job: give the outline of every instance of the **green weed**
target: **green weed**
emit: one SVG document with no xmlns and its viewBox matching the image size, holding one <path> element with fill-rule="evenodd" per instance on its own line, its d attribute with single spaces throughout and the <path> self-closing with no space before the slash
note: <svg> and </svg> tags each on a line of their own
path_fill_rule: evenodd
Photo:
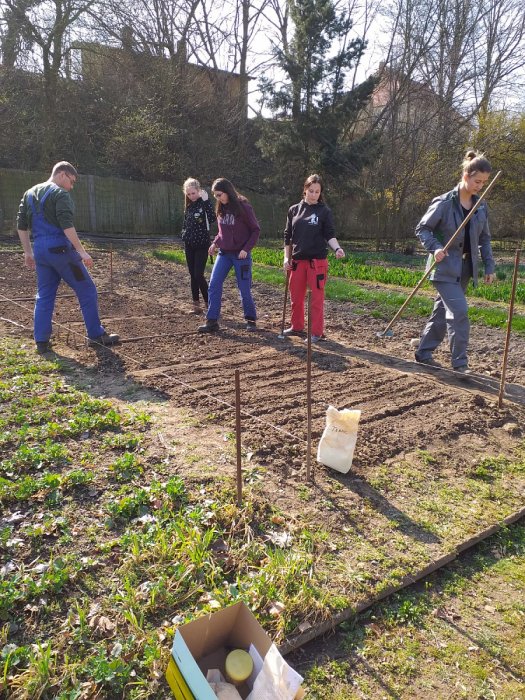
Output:
<svg viewBox="0 0 525 700">
<path fill-rule="evenodd" d="M 436 458 L 430 453 L 427 450 L 419 449 L 416 451 L 420 460 L 427 466 L 432 466 L 437 464 Z"/>
<path fill-rule="evenodd" d="M 118 523 L 128 521 L 146 514 L 149 510 L 150 494 L 144 489 L 138 489 L 132 494 L 126 495 L 115 501 L 110 502 L 107 506 L 107 510 L 112 519 Z"/>
<path fill-rule="evenodd" d="M 487 482 L 492 482 L 501 475 L 504 470 L 508 468 L 510 462 L 507 458 L 501 457 L 488 457 L 482 459 L 474 468 L 472 471 L 472 477 Z"/>
<path fill-rule="evenodd" d="M 173 505 L 180 507 L 185 505 L 188 500 L 188 495 L 183 480 L 179 477 L 173 477 L 166 483 L 165 490 Z"/>
<path fill-rule="evenodd" d="M 125 451 L 137 450 L 140 446 L 142 440 L 141 437 L 130 433 L 119 433 L 105 436 L 102 443 L 104 447 L 108 447 L 117 450 L 127 450 Z"/>
<path fill-rule="evenodd" d="M 132 481 L 140 476 L 144 471 L 142 463 L 134 453 L 125 452 L 124 454 L 116 459 L 109 465 L 109 469 L 113 474 L 116 480 L 123 483 Z"/>
<path fill-rule="evenodd" d="M 148 428 L 152 421 L 152 417 L 146 412 L 141 410 L 135 410 L 130 412 L 126 421 L 126 425 L 132 425 L 138 429 L 142 429 L 144 430 Z"/>
<path fill-rule="evenodd" d="M 307 485 L 303 484 L 300 484 L 297 488 L 298 497 L 302 500 L 307 501 L 311 500 L 312 496 L 312 492 L 311 488 Z"/>
<path fill-rule="evenodd" d="M 133 667 L 118 656 L 114 656 L 101 648 L 95 648 L 95 654 L 88 661 L 86 666 L 87 675 L 104 688 L 112 693 L 121 695 L 130 679 Z"/>
<path fill-rule="evenodd" d="M 84 485 L 93 482 L 95 476 L 93 471 L 87 470 L 73 470 L 68 473 L 64 476 L 63 483 L 64 487 Z"/>
<path fill-rule="evenodd" d="M 0 470 L 9 475 L 13 475 L 30 470 L 38 470 L 52 467 L 59 468 L 69 461 L 69 452 L 65 446 L 56 443 L 48 439 L 42 446 L 33 446 L 23 445 L 16 450 L 11 458 L 0 462 Z"/>
</svg>

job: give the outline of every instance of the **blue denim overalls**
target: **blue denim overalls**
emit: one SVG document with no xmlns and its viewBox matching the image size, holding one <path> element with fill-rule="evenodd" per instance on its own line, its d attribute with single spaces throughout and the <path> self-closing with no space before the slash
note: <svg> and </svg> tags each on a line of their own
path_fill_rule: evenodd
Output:
<svg viewBox="0 0 525 700">
<path fill-rule="evenodd" d="M 31 192 L 28 195 L 28 202 L 32 209 L 31 229 L 33 238 L 34 255 L 37 277 L 37 291 L 34 315 L 34 337 L 36 342 L 45 342 L 49 340 L 52 332 L 52 319 L 58 287 L 62 278 L 73 289 L 78 299 L 86 327 L 88 337 L 93 339 L 103 334 L 104 330 L 100 321 L 96 288 L 83 263 L 79 254 L 61 229 L 47 221 L 43 214 L 43 205 L 48 196 L 59 188 L 51 185 L 39 202 L 35 200 Z"/>
</svg>

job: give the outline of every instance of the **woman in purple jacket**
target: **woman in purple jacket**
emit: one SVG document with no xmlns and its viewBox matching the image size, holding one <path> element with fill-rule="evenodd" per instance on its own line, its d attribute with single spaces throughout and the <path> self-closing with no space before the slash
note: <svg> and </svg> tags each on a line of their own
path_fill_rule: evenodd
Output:
<svg viewBox="0 0 525 700">
<path fill-rule="evenodd" d="M 241 297 L 247 330 L 256 330 L 256 310 L 251 291 L 252 277 L 252 264 L 251 251 L 259 239 L 260 227 L 249 201 L 237 192 L 231 182 L 225 178 L 217 178 L 212 185 L 212 191 L 217 201 L 216 210 L 218 225 L 218 233 L 208 251 L 211 256 L 218 252 L 209 283 L 209 301 L 206 324 L 199 327 L 199 333 L 215 333 L 219 328 L 218 321 L 221 309 L 223 284 L 231 268 L 235 270 L 237 284 Z"/>
</svg>

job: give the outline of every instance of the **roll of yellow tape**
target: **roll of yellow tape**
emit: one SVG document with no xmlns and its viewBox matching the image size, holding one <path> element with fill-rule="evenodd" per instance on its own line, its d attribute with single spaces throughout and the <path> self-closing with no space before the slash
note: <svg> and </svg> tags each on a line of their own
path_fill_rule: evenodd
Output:
<svg viewBox="0 0 525 700">
<path fill-rule="evenodd" d="M 249 653 L 240 649 L 231 651 L 227 656 L 225 663 L 225 669 L 228 676 L 233 683 L 240 683 L 246 680 L 251 674 L 253 670 L 253 661 Z"/>
</svg>

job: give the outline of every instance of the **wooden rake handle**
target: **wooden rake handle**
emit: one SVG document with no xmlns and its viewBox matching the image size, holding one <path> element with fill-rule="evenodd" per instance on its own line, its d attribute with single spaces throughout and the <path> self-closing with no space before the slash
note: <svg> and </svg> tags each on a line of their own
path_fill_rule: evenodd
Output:
<svg viewBox="0 0 525 700">
<path fill-rule="evenodd" d="M 451 238 L 443 248 L 443 251 L 446 253 L 478 208 L 483 200 L 488 194 L 503 171 L 498 171 L 497 173 L 471 209 Z M 380 335 L 385 335 L 391 328 L 414 296 L 431 273 L 438 263 L 435 259 L 432 264 L 426 271 L 424 275 L 410 294 L 387 326 Z"/>
<path fill-rule="evenodd" d="M 284 296 L 282 316 L 281 327 L 280 337 L 283 337 L 284 330 L 286 319 L 286 315 L 288 296 L 289 287 L 290 271 L 287 269 L 286 274 L 285 287 Z"/>
</svg>

